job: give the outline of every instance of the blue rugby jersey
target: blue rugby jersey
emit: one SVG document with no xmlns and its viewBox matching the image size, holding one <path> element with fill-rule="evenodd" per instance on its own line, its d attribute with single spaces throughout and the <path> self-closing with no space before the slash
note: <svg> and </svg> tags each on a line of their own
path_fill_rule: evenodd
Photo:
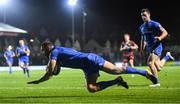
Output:
<svg viewBox="0 0 180 104">
<path fill-rule="evenodd" d="M 148 51 L 152 51 L 155 45 L 156 46 L 162 45 L 162 44 L 161 42 L 157 42 L 157 39 L 156 41 L 155 37 L 160 36 L 163 31 L 165 30 L 161 25 L 161 24 L 152 20 L 151 21 L 143 23 L 140 27 L 140 31 L 142 36 L 144 37 L 144 41 L 147 42 L 147 47 Z"/>
<path fill-rule="evenodd" d="M 62 47 L 54 46 L 50 54 L 49 58 L 52 59 L 56 60 L 59 65 L 60 63 L 60 66 L 74 68 L 81 68 L 83 69 L 89 66 L 86 65 L 98 66 L 102 67 L 102 66 L 104 63 L 104 59 L 101 57 L 91 53 L 85 53 L 74 50 L 74 49 Z"/>
<path fill-rule="evenodd" d="M 4 54 L 7 58 L 7 60 L 13 59 L 14 51 L 10 50 L 6 50 L 4 53 Z"/>
<path fill-rule="evenodd" d="M 23 46 L 20 46 L 16 48 L 16 54 L 20 55 L 17 57 L 20 58 L 28 58 L 30 56 L 26 54 L 25 51 L 29 50 L 29 47 L 26 45 Z"/>
</svg>

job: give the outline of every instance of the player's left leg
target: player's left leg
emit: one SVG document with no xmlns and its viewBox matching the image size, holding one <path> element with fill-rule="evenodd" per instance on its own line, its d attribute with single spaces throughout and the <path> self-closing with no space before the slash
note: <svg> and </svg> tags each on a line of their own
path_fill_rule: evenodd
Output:
<svg viewBox="0 0 180 104">
<path fill-rule="evenodd" d="M 158 71 L 161 71 L 162 68 L 168 60 L 170 60 L 174 61 L 174 57 L 172 56 L 170 52 L 167 52 L 165 56 L 160 60 L 160 58 L 156 63 L 156 65 L 158 69 Z"/>
<path fill-rule="evenodd" d="M 120 77 L 117 78 L 113 80 L 105 81 L 97 82 L 99 83 L 96 82 L 98 77 L 99 77 L 99 74 L 93 74 L 86 76 L 87 87 L 88 91 L 92 93 L 103 90 L 109 87 L 118 84 L 116 85 L 121 85 L 126 88 L 128 88 L 128 86 L 126 82 Z"/>
<path fill-rule="evenodd" d="M 25 63 L 24 65 L 26 73 L 27 73 L 27 77 L 30 77 L 29 68 L 28 69 L 29 63 Z"/>
<path fill-rule="evenodd" d="M 134 60 L 132 59 L 129 60 L 129 65 L 132 67 L 134 67 Z"/>
<path fill-rule="evenodd" d="M 9 69 L 9 74 L 12 74 L 12 62 L 10 61 L 6 62 L 8 63 Z"/>
</svg>

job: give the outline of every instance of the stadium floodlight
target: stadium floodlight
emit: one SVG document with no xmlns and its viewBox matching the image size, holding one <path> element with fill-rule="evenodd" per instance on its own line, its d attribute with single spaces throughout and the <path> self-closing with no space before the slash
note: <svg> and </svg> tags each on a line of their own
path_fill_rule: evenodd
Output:
<svg viewBox="0 0 180 104">
<path fill-rule="evenodd" d="M 1 5 L 6 5 L 8 1 L 9 0 L 0 0 L 0 5 L 3 6 Z"/>
<path fill-rule="evenodd" d="M 68 3 L 70 6 L 75 6 L 77 2 L 77 0 L 69 0 Z"/>
<path fill-rule="evenodd" d="M 68 0 L 68 4 L 71 6 L 72 10 L 72 44 L 74 48 L 75 38 L 74 25 L 74 6 L 76 5 L 77 1 L 78 0 Z"/>
</svg>

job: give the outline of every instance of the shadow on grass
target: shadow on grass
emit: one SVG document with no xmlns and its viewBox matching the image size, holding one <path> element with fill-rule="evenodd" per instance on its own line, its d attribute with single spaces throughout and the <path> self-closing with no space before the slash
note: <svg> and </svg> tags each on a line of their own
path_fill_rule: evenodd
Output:
<svg viewBox="0 0 180 104">
<path fill-rule="evenodd" d="M 119 98 L 121 96 L 122 97 L 131 97 L 135 95 L 120 95 L 119 96 L 115 95 L 91 95 L 87 96 L 83 95 L 82 96 L 76 95 L 62 95 L 52 96 L 48 96 L 44 95 L 46 96 L 25 96 L 11 97 L 0 97 L 0 99 L 26 99 L 33 98 L 31 99 L 35 98 L 39 99 L 40 98 L 44 98 L 42 99 L 47 98 L 90 98 L 105 97 L 105 98 L 108 97 L 106 98 L 113 97 L 118 97 Z"/>
<path fill-rule="evenodd" d="M 129 85 L 130 89 L 132 87 L 146 87 L 150 86 L 146 84 L 144 85 Z"/>
</svg>

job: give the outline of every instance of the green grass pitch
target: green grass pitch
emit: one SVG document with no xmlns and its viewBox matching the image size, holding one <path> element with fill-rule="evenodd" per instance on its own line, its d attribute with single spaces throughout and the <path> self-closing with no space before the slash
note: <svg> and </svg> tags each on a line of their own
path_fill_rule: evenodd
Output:
<svg viewBox="0 0 180 104">
<path fill-rule="evenodd" d="M 52 103 L 73 103 L 77 104 L 82 103 L 87 103 L 92 104 L 99 103 L 107 103 L 111 104 L 112 103 L 116 104 L 123 103 L 176 103 L 180 103 L 180 66 L 165 66 L 163 70 L 159 74 L 161 85 L 161 87 L 154 88 L 150 88 L 148 85 L 152 83 L 144 77 L 137 75 L 135 77 L 131 77 L 131 75 L 122 75 L 124 79 L 128 82 L 130 88 L 128 90 L 122 87 L 114 86 L 110 87 L 106 90 L 95 93 L 89 93 L 86 89 L 85 81 L 83 72 L 80 70 L 70 70 L 62 69 L 60 75 L 54 77 L 48 81 L 37 85 L 27 85 L 26 82 L 32 80 L 39 79 L 44 73 L 44 71 L 31 71 L 31 77 L 27 78 L 24 76 L 22 71 L 15 71 L 10 75 L 6 72 L 0 72 L 0 103 Z M 98 81 L 114 79 L 117 76 L 107 74 L 101 71 L 101 75 L 98 80 Z M 148 67 L 137 67 L 143 69 Z"/>
</svg>

